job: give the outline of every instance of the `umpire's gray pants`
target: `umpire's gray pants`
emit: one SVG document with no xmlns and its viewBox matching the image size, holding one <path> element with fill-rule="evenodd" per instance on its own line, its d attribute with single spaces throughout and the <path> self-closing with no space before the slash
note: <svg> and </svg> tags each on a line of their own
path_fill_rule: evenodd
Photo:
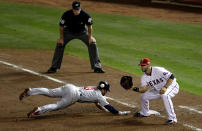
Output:
<svg viewBox="0 0 202 131">
<path fill-rule="evenodd" d="M 68 31 L 64 31 L 64 44 L 62 45 L 58 43 L 57 43 L 54 54 L 52 62 L 52 66 L 50 67 L 60 69 L 63 57 L 64 51 L 66 44 L 68 44 L 69 41 L 73 39 L 79 39 L 83 41 L 88 48 L 89 55 L 91 67 L 92 69 L 97 68 L 101 68 L 101 65 L 99 57 L 98 50 L 96 44 L 97 43 L 93 43 L 89 44 L 89 40 L 88 36 L 89 37 L 87 32 L 86 31 L 81 33 L 76 34 L 72 34 L 72 33 Z"/>
</svg>

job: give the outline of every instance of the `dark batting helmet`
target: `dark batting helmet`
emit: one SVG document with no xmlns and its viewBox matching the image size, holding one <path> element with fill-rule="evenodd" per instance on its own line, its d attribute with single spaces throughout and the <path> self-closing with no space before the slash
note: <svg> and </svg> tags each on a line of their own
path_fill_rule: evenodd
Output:
<svg viewBox="0 0 202 131">
<path fill-rule="evenodd" d="M 104 89 L 108 91 L 110 91 L 109 87 L 110 89 L 110 84 L 108 82 L 104 81 L 100 81 L 97 88 L 100 89 L 98 90 Z"/>
</svg>

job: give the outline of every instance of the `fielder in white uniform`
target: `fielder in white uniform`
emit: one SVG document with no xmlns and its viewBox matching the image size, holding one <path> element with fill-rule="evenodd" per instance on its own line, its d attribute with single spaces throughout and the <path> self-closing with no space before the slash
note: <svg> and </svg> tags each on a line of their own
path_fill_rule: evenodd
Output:
<svg viewBox="0 0 202 131">
<path fill-rule="evenodd" d="M 129 111 L 118 111 L 105 100 L 107 99 L 103 96 L 109 91 L 110 85 L 105 81 L 100 81 L 97 87 L 95 86 L 78 87 L 72 84 L 68 84 L 58 88 L 53 89 L 41 88 L 32 88 L 26 89 L 20 94 L 19 99 L 22 100 L 26 97 L 34 95 L 43 95 L 51 97 L 60 97 L 61 99 L 55 103 L 54 104 L 50 104 L 34 108 L 34 109 L 26 115 L 29 117 L 33 117 L 37 115 L 40 115 L 44 113 L 57 110 L 62 109 L 71 105 L 77 102 L 86 102 L 95 103 L 98 108 L 107 112 L 110 112 L 114 114 L 125 115 L 129 114 L 131 112 Z"/>
<path fill-rule="evenodd" d="M 145 117 L 150 116 L 149 109 L 149 102 L 150 100 L 159 99 L 161 98 L 162 99 L 166 110 L 168 115 L 168 121 L 165 123 L 168 125 L 177 123 L 177 120 L 173 105 L 171 98 L 173 98 L 179 91 L 179 86 L 177 82 L 176 83 L 176 79 L 173 74 L 164 68 L 162 67 L 153 67 L 152 68 L 151 63 L 149 58 L 142 58 L 139 65 L 141 66 L 141 69 L 144 73 L 141 78 L 141 85 L 142 86 L 133 88 L 133 90 L 137 92 L 143 93 L 145 93 L 141 95 L 141 111 L 134 114 L 134 117 Z"/>
</svg>

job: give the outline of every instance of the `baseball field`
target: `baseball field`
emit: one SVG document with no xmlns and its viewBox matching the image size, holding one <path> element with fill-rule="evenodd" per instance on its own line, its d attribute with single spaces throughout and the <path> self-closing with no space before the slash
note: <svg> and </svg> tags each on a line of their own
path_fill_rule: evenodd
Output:
<svg viewBox="0 0 202 131">
<path fill-rule="evenodd" d="M 0 2 L 0 99 L 0 130 L 86 130 L 191 130 L 202 130 L 202 67 L 202 8 L 190 8 L 186 10 L 186 7 L 164 8 L 164 5 L 158 6 L 143 6 L 137 5 L 109 3 L 90 1 L 82 1 L 83 9 L 88 10 L 94 20 L 93 29 L 93 33 L 96 38 L 103 67 L 106 73 L 102 74 L 92 73 L 89 62 L 87 48 L 80 40 L 72 40 L 66 47 L 65 53 L 61 70 L 55 74 L 47 74 L 45 73 L 50 66 L 56 42 L 59 36 L 58 29 L 58 22 L 62 13 L 67 9 L 71 8 L 72 1 L 40 0 L 6 0 Z M 140 94 L 130 91 L 126 91 L 120 87 L 119 82 L 122 75 L 129 75 L 133 76 L 135 85 L 139 85 L 139 79 L 142 73 L 138 65 L 139 61 L 141 57 L 149 57 L 152 61 L 152 65 L 163 66 L 173 72 L 180 85 L 180 92 L 173 100 L 175 109 L 179 123 L 173 126 L 167 126 L 163 124 L 167 119 L 167 115 L 161 100 L 151 101 L 151 110 L 159 112 L 162 116 L 154 116 L 146 118 L 132 118 L 134 113 L 140 109 Z M 79 86 L 88 85 L 95 85 L 101 80 L 107 80 L 111 85 L 111 91 L 107 96 L 110 103 L 120 110 L 131 110 L 132 114 L 127 116 L 114 116 L 99 110 L 92 104 L 76 104 L 66 109 L 45 114 L 41 116 L 32 119 L 26 118 L 26 113 L 30 111 L 33 107 L 55 102 L 57 99 L 52 99 L 42 96 L 36 96 L 28 98 L 21 102 L 18 99 L 19 94 L 27 87 L 32 88 L 40 87 L 55 88 L 66 83 L 72 83 Z"/>
</svg>

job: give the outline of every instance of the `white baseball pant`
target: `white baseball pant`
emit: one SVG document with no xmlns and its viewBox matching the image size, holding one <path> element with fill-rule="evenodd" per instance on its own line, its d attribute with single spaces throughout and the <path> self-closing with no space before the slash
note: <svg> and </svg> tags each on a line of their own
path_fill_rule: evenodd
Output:
<svg viewBox="0 0 202 131">
<path fill-rule="evenodd" d="M 171 98 L 173 98 L 179 91 L 179 87 L 178 83 L 174 83 L 169 86 L 164 94 L 160 94 L 159 91 L 158 91 L 154 88 L 153 88 L 149 90 L 143 94 L 141 96 L 141 109 L 140 113 L 145 116 L 149 116 L 150 115 L 149 112 L 149 102 L 150 100 L 159 99 L 161 98 L 162 99 L 166 110 L 168 115 L 168 120 L 172 120 L 176 122 L 177 122 L 176 113 L 175 115 L 173 104 Z"/>
<path fill-rule="evenodd" d="M 29 96 L 36 95 L 42 95 L 50 97 L 54 97 L 54 98 L 58 97 L 61 98 L 60 100 L 53 104 L 49 104 L 42 106 L 39 107 L 39 114 L 41 114 L 52 111 L 62 109 L 73 104 L 78 101 L 78 100 L 80 96 L 78 89 L 79 90 L 76 86 L 69 84 L 66 85 L 58 88 L 53 89 L 41 88 L 30 88 L 29 92 L 28 90 L 28 94 Z"/>
</svg>

